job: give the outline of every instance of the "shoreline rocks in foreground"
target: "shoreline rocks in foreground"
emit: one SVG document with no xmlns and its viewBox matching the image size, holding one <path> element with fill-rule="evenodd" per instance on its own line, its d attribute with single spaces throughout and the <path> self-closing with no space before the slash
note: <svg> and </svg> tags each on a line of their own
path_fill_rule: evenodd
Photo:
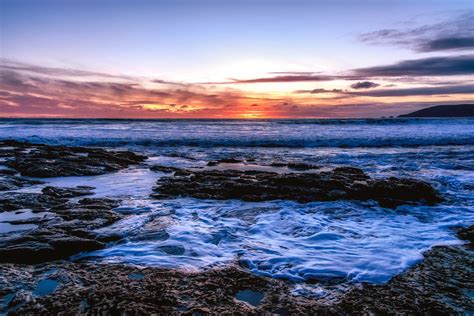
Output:
<svg viewBox="0 0 474 316">
<path fill-rule="evenodd" d="M 282 199 L 291 200 L 304 203 L 315 201 L 354 200 L 374 200 L 384 207 L 393 207 L 409 203 L 434 204 L 442 201 L 441 197 L 431 185 L 425 182 L 413 179 L 400 178 L 372 179 L 360 169 L 351 167 L 340 167 L 330 171 L 324 171 L 317 173 L 286 173 L 282 174 L 273 172 L 228 170 L 195 170 L 187 169 L 175 170 L 173 175 L 165 177 L 159 179 L 155 188 L 155 198 L 170 198 L 184 196 L 205 199 L 239 199 L 245 201 L 264 201 Z"/>
<path fill-rule="evenodd" d="M 97 148 L 43 145 L 4 139 L 0 144 L 0 152 L 1 164 L 9 168 L 0 170 L 0 191 L 5 192 L 0 194 L 0 214 L 7 211 L 11 220 L 2 222 L 3 226 L 8 225 L 9 230 L 0 234 L 0 262 L 33 264 L 67 258 L 80 252 L 96 250 L 105 247 L 105 242 L 116 240 L 118 236 L 100 236 L 94 233 L 95 229 L 110 225 L 123 217 L 112 210 L 119 205 L 119 201 L 105 198 L 82 198 L 93 193 L 93 187 L 80 186 L 71 188 L 44 187 L 41 193 L 21 192 L 7 192 L 45 182 L 27 177 L 44 178 L 66 176 L 90 176 L 114 172 L 145 161 L 148 157 L 127 151 L 113 151 Z M 32 213 L 27 218 L 20 215 L 25 212 Z"/>
<path fill-rule="evenodd" d="M 435 247 L 424 254 L 424 260 L 382 285 L 363 284 L 351 287 L 347 292 L 338 291 L 337 284 L 319 284 L 329 292 L 318 297 L 292 296 L 292 281 L 266 278 L 255 275 L 236 265 L 193 272 L 149 267 L 64 261 L 72 255 L 105 247 L 106 242 L 118 240 L 121 236 L 97 234 L 96 229 L 111 225 L 125 216 L 113 211 L 120 201 L 104 198 L 91 198 L 93 187 L 58 188 L 44 187 L 41 193 L 10 192 L 0 193 L 0 214 L 13 214 L 27 212 L 39 215 L 26 219 L 8 221 L 13 225 L 30 224 L 36 227 L 25 231 L 17 231 L 0 234 L 0 314 L 23 315 L 50 314 L 199 314 L 335 314 L 450 314 L 473 313 L 474 272 L 473 227 L 459 229 L 460 238 L 471 241 L 469 245 Z M 156 198 L 184 196 L 214 199 L 234 198 L 249 201 L 262 201 L 276 199 L 286 199 L 302 202 L 336 200 L 340 199 L 375 200 L 383 206 L 392 207 L 407 203 L 436 203 L 442 200 L 436 191 L 427 183 L 411 179 L 372 179 L 360 169 L 347 167 L 316 173 L 292 173 L 280 174 L 271 172 L 226 170 L 191 170 L 157 166 L 155 171 L 175 173 L 158 181 Z M 144 161 L 147 157 L 128 152 L 119 152 L 88 148 L 40 145 L 13 141 L 0 141 L 0 157 L 7 159 L 1 163 L 13 169 L 0 169 L 0 190 L 6 191 L 40 183 L 26 176 L 44 177 L 80 175 L 95 175 L 116 171 Z M 319 166 L 284 165 L 290 169 L 299 170 L 318 169 Z"/>
<path fill-rule="evenodd" d="M 7 212 L 20 212 L 31 211 L 36 215 L 28 219 L 8 221 L 13 225 L 29 224 L 34 227 L 25 231 L 16 231 L 0 234 L 0 262 L 33 264 L 67 258 L 79 252 L 96 250 L 105 247 L 103 240 L 104 236 L 100 236 L 93 232 L 94 230 L 112 224 L 123 217 L 112 210 L 119 205 L 118 201 L 104 198 L 83 198 L 76 201 L 71 200 L 92 194 L 92 187 L 57 188 L 48 186 L 42 189 L 42 193 L 16 193 L 0 194 L 0 210 Z"/>
<path fill-rule="evenodd" d="M 435 247 L 424 254 L 424 260 L 382 285 L 364 284 L 352 287 L 345 291 L 338 290 L 337 285 L 322 285 L 327 293 L 316 297 L 298 296 L 291 294 L 293 282 L 256 276 L 236 266 L 193 272 L 148 267 L 144 268 L 123 265 L 63 262 L 33 266 L 6 264 L 0 265 L 0 283 L 4 285 L 0 293 L 8 298 L 0 312 L 8 312 L 12 315 L 51 314 L 135 314 L 144 315 L 157 313 L 179 315 L 236 314 L 274 314 L 278 315 L 313 314 L 335 315 L 348 314 L 440 314 L 445 315 L 474 313 L 474 302 L 471 295 L 474 290 L 474 249 L 471 241 L 468 245 Z M 38 288 L 48 280 L 53 286 L 47 291 L 39 292 Z M 462 231 L 472 231 L 472 227 L 461 230 L 459 237 L 463 237 Z"/>
</svg>

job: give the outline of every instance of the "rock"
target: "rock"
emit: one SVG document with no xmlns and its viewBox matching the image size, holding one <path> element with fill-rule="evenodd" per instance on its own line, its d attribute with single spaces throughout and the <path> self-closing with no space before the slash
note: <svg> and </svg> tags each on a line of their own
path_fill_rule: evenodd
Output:
<svg viewBox="0 0 474 316">
<path fill-rule="evenodd" d="M 72 147 L 64 146 L 54 146 L 12 141 L 0 141 L 0 148 L 7 146 L 16 148 L 14 152 L 9 152 L 12 156 L 4 163 L 9 167 L 18 170 L 23 176 L 27 176 L 44 178 L 48 177 L 98 175 L 117 171 L 126 168 L 131 165 L 143 162 L 148 157 L 125 151 L 109 151 L 98 148 Z"/>
<path fill-rule="evenodd" d="M 179 168 L 167 166 L 155 165 L 154 165 L 150 167 L 150 170 L 157 172 L 171 173 L 176 171 L 180 169 Z"/>
<path fill-rule="evenodd" d="M 0 210 L 7 211 L 13 211 L 21 209 L 30 209 L 37 212 L 44 211 L 67 202 L 67 199 L 60 199 L 49 196 L 44 194 L 34 193 L 26 193 L 11 192 L 0 194 Z"/>
<path fill-rule="evenodd" d="M 274 163 L 273 163 L 269 166 L 276 167 L 286 167 L 289 169 L 300 171 L 305 171 L 309 170 L 320 169 L 321 167 L 322 166 L 317 165 L 302 163 L 282 163 L 276 162 Z"/>
<path fill-rule="evenodd" d="M 101 240 L 94 230 L 112 224 L 123 217 L 111 210 L 119 205 L 119 201 L 102 198 L 85 198 L 73 203 L 70 198 L 91 194 L 92 187 L 78 186 L 80 187 L 67 188 L 47 187 L 43 189 L 42 193 L 10 193 L 0 196 L 0 207 L 6 211 L 29 208 L 37 212 L 48 211 L 52 216 L 37 218 L 32 218 L 26 221 L 36 224 L 37 228 L 19 233 L 13 234 L 0 235 L 0 262 L 7 262 L 32 264 L 62 259 L 66 259 L 72 255 L 80 252 L 100 249 L 104 247 L 107 240 Z"/>
<path fill-rule="evenodd" d="M 222 163 L 242 163 L 243 161 L 239 159 L 231 158 L 223 158 L 225 159 L 221 159 L 214 161 L 209 161 L 207 164 L 207 166 L 216 166 Z"/>
<path fill-rule="evenodd" d="M 458 233 L 458 237 L 463 240 L 465 240 L 469 242 L 474 245 L 474 225 L 471 225 L 471 226 L 463 228 L 460 228 L 457 233 Z"/>
<path fill-rule="evenodd" d="M 70 198 L 83 196 L 87 195 L 91 195 L 93 194 L 92 189 L 93 191 L 94 187 L 84 186 L 78 186 L 71 188 L 61 188 L 49 186 L 46 187 L 41 190 L 43 194 L 56 198 Z"/>
<path fill-rule="evenodd" d="M 474 309 L 474 303 L 471 296 L 474 289 L 474 250 L 463 246 L 435 247 L 424 254 L 424 260 L 382 285 L 369 284 L 349 285 L 344 292 L 338 285 L 319 284 L 325 295 L 315 297 L 291 295 L 294 283 L 254 275 L 242 268 L 231 266 L 194 271 L 167 269 L 150 267 L 144 268 L 131 265 L 63 262 L 33 266 L 0 264 L 0 278 L 5 294 L 15 295 L 15 308 L 0 311 L 14 315 L 57 314 L 61 313 L 98 315 L 121 314 L 190 314 L 197 312 L 215 315 L 228 314 L 252 314 L 263 315 L 278 314 L 301 315 L 385 315 L 394 313 L 408 315 L 446 315 L 471 314 Z M 44 279 L 45 271 L 55 271 L 47 277 L 56 280 L 61 284 L 51 293 L 31 300 L 31 295 L 39 281 Z M 253 305 L 242 301 L 242 294 L 257 294 L 258 303 Z"/>
<path fill-rule="evenodd" d="M 44 183 L 41 181 L 28 179 L 24 177 L 14 176 L 13 176 L 9 174 L 0 174 L 0 191 L 7 191 L 14 190 L 25 187 L 29 186 Z"/>
<path fill-rule="evenodd" d="M 384 207 L 395 207 L 402 204 L 411 203 L 421 203 L 432 204 L 443 201 L 437 192 L 427 183 L 412 179 L 402 179 L 393 177 L 386 179 L 372 179 L 361 170 L 353 167 L 341 167 L 333 170 L 317 173 L 290 173 L 282 174 L 270 172 L 229 170 L 190 170 L 184 169 L 177 171 L 173 175 L 159 179 L 155 188 L 156 193 L 155 198 L 168 198 L 180 196 L 186 196 L 204 199 L 238 199 L 246 201 L 263 201 L 285 199 L 304 203 L 315 201 L 329 201 L 342 199 L 355 200 L 374 200 Z"/>
<path fill-rule="evenodd" d="M 10 169 L 0 169 L 0 175 L 7 175 L 11 176 L 16 174 L 17 172 L 17 171 Z"/>
<path fill-rule="evenodd" d="M 65 259 L 74 254 L 85 251 L 97 250 L 103 248 L 104 244 L 99 241 L 71 236 L 62 236 L 54 235 L 47 238 L 37 239 L 33 241 L 19 242 L 13 242 L 13 244 L 1 249 L 0 250 L 0 262 L 5 262 L 27 264 L 39 263 L 61 259 Z"/>
</svg>

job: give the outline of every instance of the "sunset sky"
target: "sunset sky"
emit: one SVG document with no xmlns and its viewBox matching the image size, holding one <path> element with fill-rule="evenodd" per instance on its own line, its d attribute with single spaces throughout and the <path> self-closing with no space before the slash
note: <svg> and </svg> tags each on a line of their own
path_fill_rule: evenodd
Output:
<svg viewBox="0 0 474 316">
<path fill-rule="evenodd" d="M 378 117 L 400 114 L 437 104 L 474 103 L 474 5 L 472 0 L 404 1 L 357 0 L 310 1 L 288 0 L 189 0 L 150 1 L 135 0 L 0 0 L 0 117 L 212 118 L 355 117 Z"/>
</svg>

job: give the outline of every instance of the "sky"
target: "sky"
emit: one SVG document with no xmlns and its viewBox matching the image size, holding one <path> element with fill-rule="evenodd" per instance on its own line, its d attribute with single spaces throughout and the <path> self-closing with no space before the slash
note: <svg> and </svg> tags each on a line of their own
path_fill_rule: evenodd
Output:
<svg viewBox="0 0 474 316">
<path fill-rule="evenodd" d="M 143 118 L 276 118 L 377 117 L 397 115 L 439 104 L 474 103 L 474 3 L 470 0 L 384 0 L 312 0 L 77 0 L 0 0 L 0 117 Z"/>
</svg>

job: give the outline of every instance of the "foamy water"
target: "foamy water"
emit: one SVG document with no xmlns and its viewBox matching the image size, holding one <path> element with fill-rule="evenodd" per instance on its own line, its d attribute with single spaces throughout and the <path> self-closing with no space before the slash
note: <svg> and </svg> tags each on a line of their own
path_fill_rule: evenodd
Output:
<svg viewBox="0 0 474 316">
<path fill-rule="evenodd" d="M 0 121 L 0 137 L 69 145 L 91 145 L 142 151 L 151 157 L 145 164 L 112 174 L 93 177 L 67 177 L 50 179 L 48 184 L 59 186 L 89 185 L 96 187 L 95 195 L 121 198 L 123 202 L 117 210 L 128 216 L 124 219 L 98 233 L 120 233 L 126 238 L 126 242 L 110 245 L 105 249 L 75 257 L 79 259 L 192 269 L 237 263 L 257 274 L 298 281 L 335 279 L 381 283 L 423 258 L 421 253 L 433 246 L 460 243 L 450 227 L 458 225 L 465 226 L 474 222 L 474 119 L 444 120 L 403 120 L 219 121 Z M 252 203 L 234 200 L 216 201 L 182 198 L 171 200 L 152 200 L 149 195 L 156 180 L 165 174 L 149 171 L 148 166 L 154 164 L 181 167 L 204 167 L 207 161 L 232 157 L 251 162 L 225 166 L 229 168 L 266 168 L 273 162 L 305 162 L 329 167 L 355 165 L 374 177 L 407 176 L 431 182 L 448 200 L 437 206 L 402 206 L 394 210 L 380 208 L 375 203 L 342 201 L 301 204 L 289 201 L 276 201 Z M 41 185 L 26 190 L 41 190 Z"/>
</svg>

